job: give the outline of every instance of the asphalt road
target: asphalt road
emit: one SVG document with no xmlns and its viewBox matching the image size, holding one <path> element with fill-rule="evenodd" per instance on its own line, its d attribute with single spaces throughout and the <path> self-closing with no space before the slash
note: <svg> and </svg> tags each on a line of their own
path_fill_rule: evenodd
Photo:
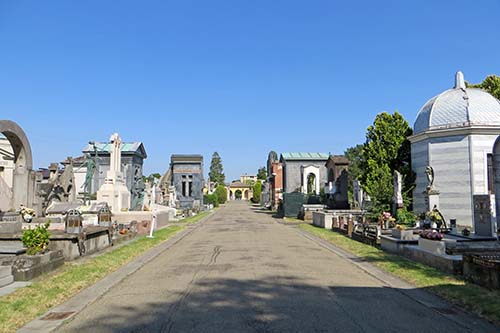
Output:
<svg viewBox="0 0 500 333">
<path fill-rule="evenodd" d="M 233 202 L 220 209 L 209 219 L 178 243 L 125 279 L 59 329 L 62 332 L 315 332 L 492 332 L 492 326 L 472 316 L 464 315 L 454 316 L 426 304 L 391 286 L 345 259 L 303 236 L 292 227 L 279 224 L 268 215 L 253 208 L 244 202 Z"/>
</svg>

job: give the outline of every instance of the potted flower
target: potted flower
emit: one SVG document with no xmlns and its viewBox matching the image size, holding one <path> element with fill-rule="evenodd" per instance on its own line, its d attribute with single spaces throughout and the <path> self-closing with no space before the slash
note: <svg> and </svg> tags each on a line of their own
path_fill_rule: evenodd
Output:
<svg viewBox="0 0 500 333">
<path fill-rule="evenodd" d="M 30 255 L 44 254 L 48 248 L 50 234 L 48 230 L 50 223 L 49 221 L 43 225 L 40 225 L 33 229 L 24 230 L 21 240 L 23 244 L 27 249 L 27 254 Z"/>
<path fill-rule="evenodd" d="M 382 213 L 379 218 L 379 223 L 381 228 L 384 229 L 388 229 L 392 226 L 394 226 L 394 221 L 395 223 L 396 219 L 392 217 L 391 213 L 387 212 L 382 212 Z"/>
</svg>

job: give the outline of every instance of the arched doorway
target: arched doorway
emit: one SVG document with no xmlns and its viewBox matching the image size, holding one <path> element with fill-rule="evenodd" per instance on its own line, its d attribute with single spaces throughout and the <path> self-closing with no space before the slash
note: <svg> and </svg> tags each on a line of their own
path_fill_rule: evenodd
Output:
<svg viewBox="0 0 500 333">
<path fill-rule="evenodd" d="M 242 191 L 238 189 L 238 190 L 235 191 L 235 199 L 237 200 L 241 200 L 242 196 Z"/>
<path fill-rule="evenodd" d="M 249 197 L 248 192 L 250 191 L 246 190 L 244 192 L 244 198 L 245 200 L 249 200 Z"/>
<path fill-rule="evenodd" d="M 13 155 L 14 167 L 12 183 L 12 194 L 10 203 L 8 203 L 10 209 L 18 209 L 22 205 L 32 207 L 34 195 L 34 180 L 31 178 L 33 165 L 31 147 L 26 135 L 22 129 L 14 122 L 7 120 L 0 120 L 0 131 L 10 143 L 13 151 Z"/>
</svg>

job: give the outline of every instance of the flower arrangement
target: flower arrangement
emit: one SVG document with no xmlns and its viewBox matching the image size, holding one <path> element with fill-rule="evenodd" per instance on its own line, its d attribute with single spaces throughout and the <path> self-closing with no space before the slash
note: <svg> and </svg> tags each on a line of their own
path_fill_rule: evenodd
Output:
<svg viewBox="0 0 500 333">
<path fill-rule="evenodd" d="M 396 229 L 401 230 L 406 230 L 407 228 L 407 226 L 399 224 L 397 224 L 396 227 Z"/>
<path fill-rule="evenodd" d="M 420 233 L 420 237 L 431 240 L 440 241 L 444 238 L 444 234 L 441 233 L 435 230 L 425 230 Z"/>
<path fill-rule="evenodd" d="M 390 212 L 387 212 L 383 211 L 379 218 L 379 223 L 381 227 L 387 229 L 395 225 L 396 218 L 395 220 L 394 216 L 393 218 Z"/>
<path fill-rule="evenodd" d="M 30 223 L 35 216 L 36 216 L 36 212 L 33 209 L 22 206 L 19 212 L 22 218 L 25 222 Z"/>
</svg>

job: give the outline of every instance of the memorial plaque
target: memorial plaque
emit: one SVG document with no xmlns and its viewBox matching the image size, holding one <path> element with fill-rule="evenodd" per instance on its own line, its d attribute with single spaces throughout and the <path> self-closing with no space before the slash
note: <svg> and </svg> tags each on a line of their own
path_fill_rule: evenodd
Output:
<svg viewBox="0 0 500 333">
<path fill-rule="evenodd" d="M 493 237 L 493 213 L 491 205 L 491 199 L 490 195 L 474 195 L 474 225 L 475 235 L 480 236 L 489 237 Z"/>
</svg>

